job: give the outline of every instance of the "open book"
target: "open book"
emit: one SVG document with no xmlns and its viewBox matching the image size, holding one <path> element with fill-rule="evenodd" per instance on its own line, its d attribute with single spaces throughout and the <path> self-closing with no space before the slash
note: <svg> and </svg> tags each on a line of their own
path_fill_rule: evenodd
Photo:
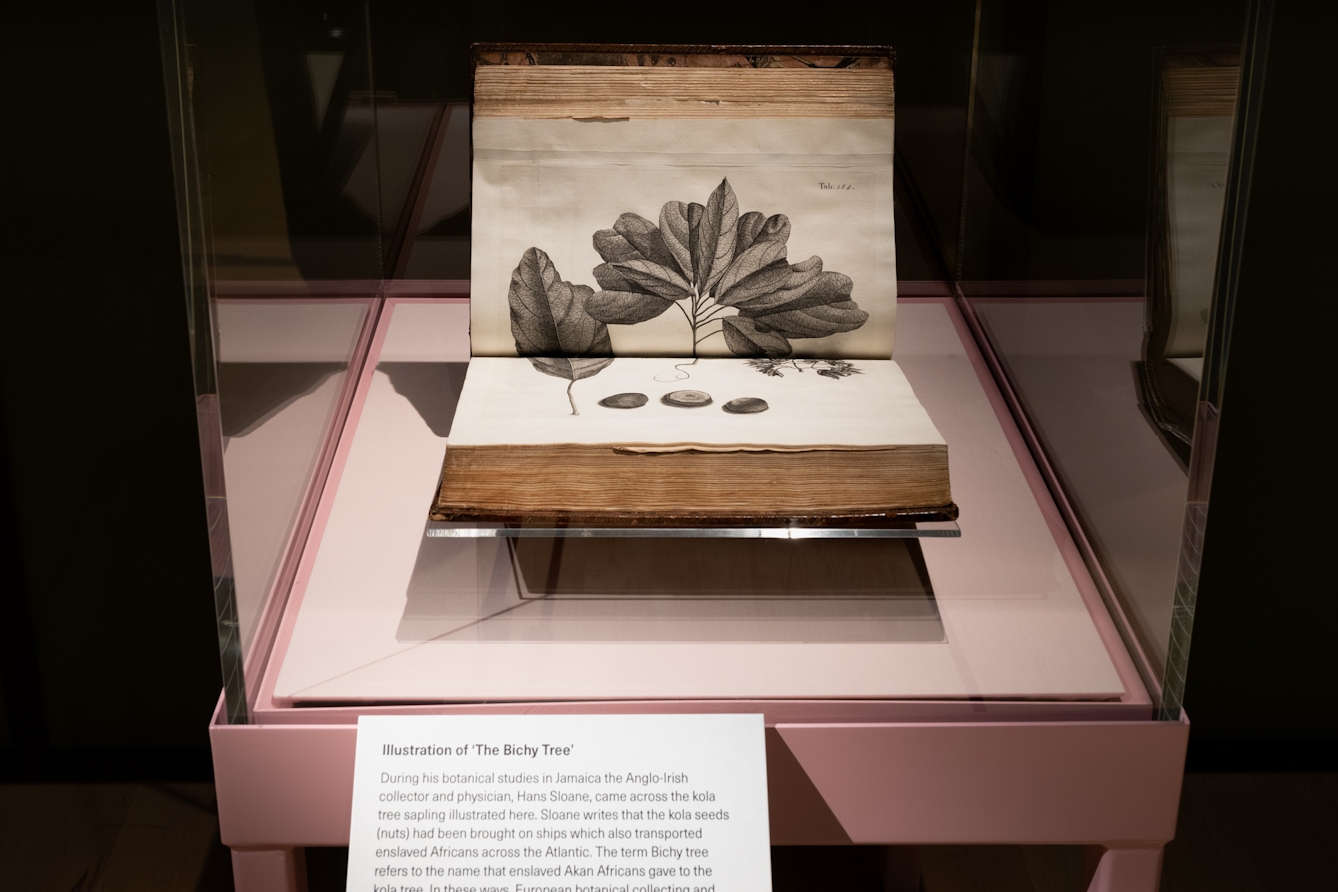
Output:
<svg viewBox="0 0 1338 892">
<path fill-rule="evenodd" d="M 892 186 L 893 76 L 888 52 L 828 54 L 559 51 L 486 49 L 476 52 L 471 293 L 471 362 L 449 439 L 433 520 L 666 523 L 782 520 L 871 522 L 954 517 L 945 444 L 892 358 L 897 308 Z"/>
</svg>

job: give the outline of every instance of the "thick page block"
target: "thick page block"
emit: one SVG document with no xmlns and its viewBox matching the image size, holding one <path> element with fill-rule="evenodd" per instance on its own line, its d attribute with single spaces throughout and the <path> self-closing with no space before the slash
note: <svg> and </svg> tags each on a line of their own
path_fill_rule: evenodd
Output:
<svg viewBox="0 0 1338 892">
<path fill-rule="evenodd" d="M 597 374 L 563 388 L 560 380 L 536 373 L 526 360 L 482 357 L 472 361 L 455 417 L 434 520 L 474 520 L 508 514 L 581 512 L 595 519 L 614 520 L 649 514 L 679 518 L 857 515 L 893 515 L 927 506 L 950 510 L 946 445 L 894 361 L 855 361 L 702 359 L 697 361 L 619 357 Z"/>
</svg>

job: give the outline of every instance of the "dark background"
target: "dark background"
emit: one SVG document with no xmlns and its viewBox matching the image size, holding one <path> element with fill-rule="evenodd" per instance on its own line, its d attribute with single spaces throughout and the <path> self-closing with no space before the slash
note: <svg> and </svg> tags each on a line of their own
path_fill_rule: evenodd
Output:
<svg viewBox="0 0 1338 892">
<path fill-rule="evenodd" d="M 208 778 L 207 724 L 220 684 L 156 5 L 136 2 L 11 10 L 0 51 L 6 93 L 0 241 L 4 303 L 0 334 L 0 779 Z M 1333 123 L 1335 12 L 1327 5 L 1281 2 L 1274 21 L 1187 695 L 1192 724 L 1190 768 L 1334 768 L 1338 737 L 1334 660 L 1338 613 L 1331 571 L 1333 465 L 1326 377 L 1333 327 L 1332 265 L 1338 236 Z M 1011 245 L 968 274 L 1001 278 L 1141 278 L 1149 147 L 1150 47 L 1216 26 L 1223 41 L 1239 41 L 1243 3 L 1016 3 L 983 43 L 1041 63 L 1023 81 L 1044 110 L 1006 142 L 1003 215 L 1022 222 Z M 961 29 L 969 35 L 973 3 L 825 3 L 802 15 L 682 4 L 656 18 L 617 2 L 563 7 L 498 3 L 374 4 L 375 41 L 402 49 L 377 53 L 378 89 L 395 89 L 402 97 L 463 98 L 466 70 L 461 47 L 474 40 L 808 43 L 889 43 L 899 46 L 899 151 L 905 146 L 931 222 L 950 230 L 963 159 L 915 153 L 917 136 L 953 126 L 953 109 L 964 102 Z M 1101 158 L 1105 177 L 1092 177 L 1092 157 Z"/>
</svg>

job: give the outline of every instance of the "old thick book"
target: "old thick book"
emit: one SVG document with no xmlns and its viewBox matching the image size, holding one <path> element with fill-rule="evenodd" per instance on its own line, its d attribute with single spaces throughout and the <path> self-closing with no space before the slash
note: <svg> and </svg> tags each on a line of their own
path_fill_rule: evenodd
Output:
<svg viewBox="0 0 1338 892">
<path fill-rule="evenodd" d="M 891 522 L 956 516 L 948 480 L 948 448 L 892 357 L 897 314 L 892 195 L 893 73 L 890 51 L 567 47 L 482 47 L 476 50 L 471 289 L 471 361 L 449 439 L 433 520 L 598 523 Z"/>
<path fill-rule="evenodd" d="M 684 365 L 675 359 L 618 357 L 598 375 L 574 383 L 571 396 L 580 414 L 573 414 L 560 380 L 536 374 L 528 361 L 508 358 L 473 359 L 454 419 L 436 511 L 444 516 L 557 514 L 575 510 L 591 515 L 723 518 L 778 515 L 810 518 L 891 514 L 950 503 L 946 447 L 895 363 L 888 360 L 855 361 L 700 359 L 687 382 L 673 379 Z M 837 378 L 820 374 L 835 369 Z"/>
</svg>

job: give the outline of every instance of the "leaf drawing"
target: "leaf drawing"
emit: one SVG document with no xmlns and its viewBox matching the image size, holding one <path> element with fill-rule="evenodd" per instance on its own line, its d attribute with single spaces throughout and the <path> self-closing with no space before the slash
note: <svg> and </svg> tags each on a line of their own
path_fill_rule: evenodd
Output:
<svg viewBox="0 0 1338 892">
<path fill-rule="evenodd" d="M 723 178 L 721 183 L 712 193 L 705 208 L 699 227 L 698 245 L 701 256 L 699 281 L 704 283 L 703 291 L 712 289 L 725 273 L 735 254 L 737 221 L 739 216 L 737 199 L 727 180 Z"/>
<path fill-rule="evenodd" d="M 838 380 L 854 374 L 861 374 L 862 370 L 849 361 L 830 359 L 801 359 L 756 358 L 748 360 L 748 365 L 765 375 L 772 377 L 784 377 L 784 370 L 792 370 L 801 373 L 806 370 L 815 370 L 819 376 Z"/>
<path fill-rule="evenodd" d="M 859 328 L 868 319 L 868 313 L 860 309 L 849 297 L 853 284 L 849 277 L 836 273 L 824 273 L 799 288 L 775 292 L 766 299 L 757 299 L 739 307 L 741 316 L 750 319 L 760 331 L 773 332 L 785 338 L 819 338 Z"/>
<path fill-rule="evenodd" d="M 661 236 L 683 274 L 689 277 L 693 277 L 693 265 L 690 246 L 690 225 L 688 219 L 688 207 L 684 202 L 670 201 L 663 206 L 660 218 L 660 226 Z M 596 250 L 600 250 L 597 243 Z M 601 250 L 601 256 L 605 256 Z"/>
<path fill-rule="evenodd" d="M 547 254 L 532 246 L 523 255 L 512 276 L 508 297 L 511 327 L 518 355 L 526 357 L 539 372 L 570 381 L 567 392 L 573 415 L 580 415 L 571 392 L 575 381 L 593 376 L 613 362 L 612 346 L 606 324 L 589 313 L 588 305 L 594 295 L 592 288 L 563 281 Z"/>
<path fill-rule="evenodd" d="M 625 281 L 642 292 L 655 295 L 670 300 L 679 300 L 692 296 L 692 285 L 674 270 L 648 260 L 639 259 L 607 264 Z"/>
<path fill-rule="evenodd" d="M 760 329 L 750 318 L 744 316 L 726 317 L 722 323 L 724 339 L 729 349 L 737 355 L 755 357 L 781 357 L 790 355 L 792 349 L 787 339 L 781 335 Z"/>
<path fill-rule="evenodd" d="M 704 203 L 669 201 L 662 206 L 658 225 L 634 213 L 622 213 L 611 229 L 596 231 L 592 244 L 604 261 L 593 273 L 602 290 L 587 298 L 583 305 L 591 318 L 605 324 L 636 324 L 656 317 L 677 305 L 690 326 L 693 357 L 700 342 L 719 333 L 735 355 L 753 357 L 785 357 L 793 353 L 792 339 L 821 338 L 858 329 L 869 317 L 850 297 L 855 283 L 846 275 L 824 270 L 819 256 L 791 265 L 786 250 L 792 224 L 784 214 L 766 215 L 755 210 L 740 214 L 738 200 L 727 179 L 723 179 Z"/>
</svg>

